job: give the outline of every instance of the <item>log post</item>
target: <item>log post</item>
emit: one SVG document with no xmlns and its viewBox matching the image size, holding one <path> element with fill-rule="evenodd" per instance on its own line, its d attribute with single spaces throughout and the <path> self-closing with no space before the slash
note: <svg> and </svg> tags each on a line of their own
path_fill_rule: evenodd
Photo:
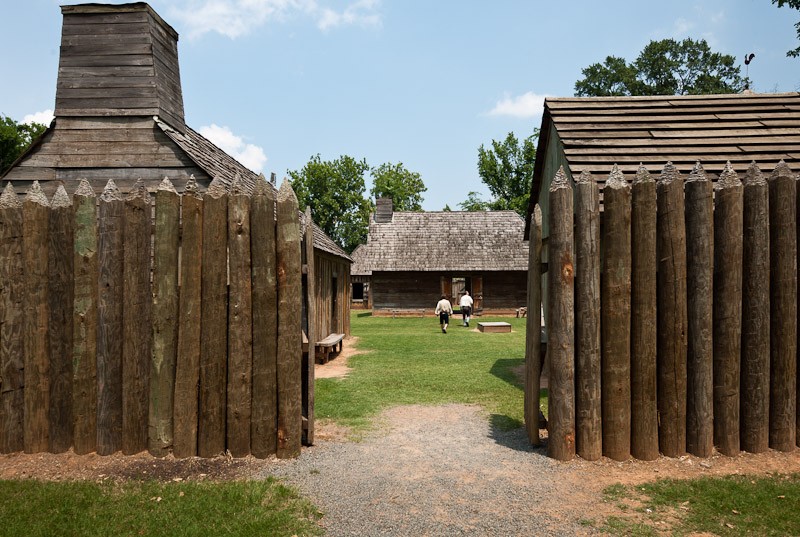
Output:
<svg viewBox="0 0 800 537">
<path fill-rule="evenodd" d="M 277 454 L 278 458 L 291 458 L 299 456 L 301 447 L 302 416 L 301 411 L 301 363 L 302 359 L 301 314 L 302 304 L 300 231 L 297 199 L 288 181 L 284 179 L 277 196 L 277 228 L 276 232 L 278 303 L 278 352 L 277 375 L 278 397 L 278 419 Z"/>
<path fill-rule="evenodd" d="M 307 445 L 313 445 L 314 439 L 315 383 L 315 347 L 312 342 L 316 342 L 318 337 L 316 329 L 316 293 L 314 239 L 314 226 L 310 208 L 307 205 L 305 215 L 306 227 L 304 245 L 305 249 L 306 271 L 305 297 L 306 305 L 308 352 L 303 354 L 303 415 L 306 425 L 303 432 L 303 442 Z M 349 327 L 349 319 L 345 317 L 342 324 Z M 345 285 L 349 287 L 349 283 L 340 281 L 339 286 Z M 349 334 L 349 328 L 342 331 Z M 338 289 L 333 289 L 332 293 L 337 293 Z M 340 318 L 344 315 L 339 313 Z"/>
<path fill-rule="evenodd" d="M 49 397 L 50 387 L 49 354 L 49 305 L 48 292 L 49 286 L 48 257 L 50 205 L 40 186 L 38 181 L 34 181 L 23 202 L 23 247 L 25 288 L 23 333 L 24 357 L 24 452 L 29 453 L 47 452 L 49 445 Z"/>
<path fill-rule="evenodd" d="M 688 324 L 687 371 L 687 397 L 686 448 L 688 452 L 699 457 L 708 457 L 712 454 L 714 442 L 713 385 L 713 308 L 714 240 L 713 187 L 699 161 L 690 174 L 685 184 L 686 243 L 687 281 L 686 285 Z"/>
<path fill-rule="evenodd" d="M 603 238 L 604 252 L 603 275 L 601 286 L 602 320 L 602 408 L 603 454 L 614 460 L 627 460 L 630 456 L 631 406 L 630 377 L 631 279 L 631 191 L 627 181 L 615 164 L 604 187 L 604 225 Z"/>
<path fill-rule="evenodd" d="M 122 452 L 127 455 L 139 453 L 148 448 L 148 415 L 150 364 L 152 351 L 151 315 L 152 310 L 151 269 L 151 197 L 143 181 L 139 179 L 125 200 L 124 213 L 124 251 L 123 270 L 124 287 L 122 362 Z"/>
<path fill-rule="evenodd" d="M 23 258 L 23 219 L 22 204 L 9 181 L 0 197 L 0 380 L 0 442 L 0 453 L 8 453 L 23 450 L 24 378 L 23 313 L 25 290 L 24 284 L 25 280 Z"/>
<path fill-rule="evenodd" d="M 771 448 L 781 451 L 790 451 L 795 448 L 796 434 L 797 294 L 796 193 L 796 181 L 789 167 L 782 160 L 775 168 L 768 180 L 769 190 L 770 255 L 771 351 L 770 427 L 769 444 Z"/>
<path fill-rule="evenodd" d="M 178 336 L 174 405 L 173 456 L 180 458 L 197 455 L 198 392 L 200 369 L 202 245 L 203 237 L 203 202 L 195 179 L 192 175 L 186 185 L 181 201 L 182 236 L 181 240 Z"/>
<path fill-rule="evenodd" d="M 73 326 L 74 333 L 72 354 L 73 364 L 73 394 L 74 452 L 80 455 L 96 451 L 97 441 L 97 348 L 98 324 L 98 248 L 97 199 L 94 191 L 86 179 L 82 179 L 74 195 L 73 209 L 74 227 L 74 293 Z"/>
<path fill-rule="evenodd" d="M 670 162 L 663 169 L 657 185 L 657 239 L 658 265 L 657 302 L 658 306 L 657 335 L 657 365 L 658 381 L 657 396 L 659 416 L 659 444 L 661 452 L 668 457 L 676 457 L 685 453 L 686 443 L 687 350 L 686 255 L 686 243 L 683 180 L 678 171 Z"/>
<path fill-rule="evenodd" d="M 713 415 L 715 443 L 721 453 L 731 456 L 737 455 L 740 450 L 740 365 L 742 328 L 743 185 L 728 161 L 720 176 L 716 190 L 714 217 L 714 303 L 713 348 L 714 406 Z"/>
<path fill-rule="evenodd" d="M 250 197 L 246 192 L 238 174 L 234 180 L 228 203 L 228 235 L 230 282 L 228 313 L 228 352 L 227 403 L 227 447 L 235 458 L 250 455 L 250 440 L 252 401 L 252 348 L 253 338 L 250 217 Z"/>
<path fill-rule="evenodd" d="M 644 166 L 640 166 L 633 183 L 632 191 L 631 232 L 632 251 L 631 308 L 631 454 L 639 460 L 655 460 L 659 457 L 658 430 L 656 355 L 656 326 L 657 322 L 656 287 L 657 258 L 656 251 L 656 184 Z"/>
<path fill-rule="evenodd" d="M 530 229 L 528 275 L 527 285 L 528 309 L 526 323 L 525 381 L 524 394 L 524 420 L 529 442 L 534 446 L 540 445 L 539 429 L 541 358 L 541 313 L 542 309 L 541 276 L 542 232 L 542 214 L 538 203 L 534 208 Z"/>
<path fill-rule="evenodd" d="M 741 359 L 741 448 L 751 453 L 760 453 L 769 450 L 770 337 L 770 294 L 768 273 L 770 274 L 769 190 L 767 182 L 756 164 L 752 163 L 748 169 L 744 179 L 743 211 L 742 324 Z"/>
<path fill-rule="evenodd" d="M 275 190 L 262 178 L 256 184 L 251 204 L 252 297 L 253 305 L 253 386 L 251 428 L 251 451 L 256 458 L 265 458 L 277 452 L 277 329 L 278 325 L 277 310 L 277 289 L 275 235 Z"/>
<path fill-rule="evenodd" d="M 226 385 L 227 381 L 227 226 L 228 195 L 220 178 L 214 178 L 203 197 L 203 237 L 202 270 L 200 384 L 200 396 L 198 434 L 198 454 L 202 457 L 212 457 L 225 452 Z"/>
<path fill-rule="evenodd" d="M 575 454 L 575 425 L 574 326 L 574 275 L 573 252 L 573 192 L 570 182 L 561 166 L 552 181 L 549 193 L 550 219 L 549 254 L 550 274 L 548 280 L 548 351 L 550 370 L 548 405 L 549 413 L 548 429 L 549 435 L 547 450 L 548 456 L 560 460 L 571 460 Z"/>
<path fill-rule="evenodd" d="M 603 454 L 603 440 L 601 392 L 601 354 L 600 243 L 599 186 L 589 172 L 584 171 L 578 178 L 575 187 L 575 257 L 576 261 L 575 282 L 575 366 L 576 388 L 575 392 L 576 444 L 577 454 L 587 460 L 598 460 Z"/>
<path fill-rule="evenodd" d="M 50 383 L 49 435 L 49 449 L 51 453 L 61 453 L 67 451 L 73 444 L 72 391 L 73 304 L 73 280 L 74 276 L 72 203 L 62 183 L 58 187 L 51 201 L 49 229 L 49 293 Z"/>
</svg>

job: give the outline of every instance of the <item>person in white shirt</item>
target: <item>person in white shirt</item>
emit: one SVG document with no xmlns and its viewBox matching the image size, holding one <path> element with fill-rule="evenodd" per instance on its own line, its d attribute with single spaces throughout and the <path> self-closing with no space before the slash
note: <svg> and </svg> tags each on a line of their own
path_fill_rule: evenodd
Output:
<svg viewBox="0 0 800 537">
<path fill-rule="evenodd" d="M 465 290 L 464 294 L 460 300 L 460 308 L 464 325 L 468 328 L 470 319 L 473 304 L 473 300 L 469 294 L 469 292 Z"/>
<path fill-rule="evenodd" d="M 447 297 L 443 294 L 435 309 L 435 314 L 439 315 L 440 321 L 440 325 L 443 333 L 446 333 L 449 322 L 449 316 L 453 313 L 452 306 Z"/>
</svg>

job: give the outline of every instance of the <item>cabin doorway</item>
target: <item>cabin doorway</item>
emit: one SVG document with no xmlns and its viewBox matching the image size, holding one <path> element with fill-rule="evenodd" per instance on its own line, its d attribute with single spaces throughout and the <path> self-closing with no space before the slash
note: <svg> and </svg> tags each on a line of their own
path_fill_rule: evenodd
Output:
<svg viewBox="0 0 800 537">
<path fill-rule="evenodd" d="M 332 277 L 331 292 L 331 333 L 336 333 L 340 332 L 339 328 L 338 307 L 338 280 L 336 276 Z"/>
<path fill-rule="evenodd" d="M 461 297 L 468 291 L 473 299 L 473 311 L 477 314 L 482 312 L 482 277 L 476 276 L 459 276 L 457 277 L 442 277 L 441 282 L 442 294 L 446 295 L 452 302 L 454 309 L 459 306 Z"/>
</svg>

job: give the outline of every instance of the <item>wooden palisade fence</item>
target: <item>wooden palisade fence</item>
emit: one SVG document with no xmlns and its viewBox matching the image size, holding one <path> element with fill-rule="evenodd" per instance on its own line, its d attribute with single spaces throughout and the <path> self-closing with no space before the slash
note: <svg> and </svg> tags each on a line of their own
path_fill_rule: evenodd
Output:
<svg viewBox="0 0 800 537">
<path fill-rule="evenodd" d="M 71 448 L 79 454 L 137 453 L 146 450 L 157 456 L 214 456 L 228 452 L 233 457 L 299 456 L 304 424 L 313 435 L 313 394 L 313 379 L 303 387 L 301 247 L 301 228 L 296 196 L 286 181 L 277 194 L 261 177 L 251 193 L 238 178 L 228 190 L 216 179 L 202 195 L 192 178 L 181 196 L 166 178 L 152 197 L 141 181 L 125 198 L 110 180 L 99 199 L 84 180 L 70 200 L 62 184 L 49 201 L 36 181 L 22 202 L 8 183 L 0 200 L 0 452 L 62 452 Z M 313 245 L 306 244 L 306 262 L 313 265 Z"/>
<path fill-rule="evenodd" d="M 741 449 L 755 453 L 771 449 L 791 452 L 797 445 L 800 415 L 797 411 L 798 263 L 798 179 L 783 161 L 765 179 L 754 162 L 742 180 L 728 163 L 714 187 L 699 162 L 686 179 L 668 162 L 655 182 L 642 166 L 631 185 L 614 165 L 605 184 L 601 249 L 598 185 L 586 172 L 572 185 L 562 168 L 553 179 L 549 195 L 548 353 L 550 368 L 548 455 L 566 461 L 576 453 L 590 461 L 604 455 L 620 461 L 631 457 L 650 461 L 661 453 L 674 458 L 687 452 L 700 457 L 711 457 L 715 446 L 720 453 L 734 457 Z M 539 344 L 526 346 L 526 425 L 531 442 L 538 445 L 537 418 Z M 541 285 L 541 219 L 537 207 L 532 220 L 528 311 L 540 311 L 542 293 L 529 291 Z M 539 326 L 528 322 L 528 342 L 539 342 Z"/>
</svg>

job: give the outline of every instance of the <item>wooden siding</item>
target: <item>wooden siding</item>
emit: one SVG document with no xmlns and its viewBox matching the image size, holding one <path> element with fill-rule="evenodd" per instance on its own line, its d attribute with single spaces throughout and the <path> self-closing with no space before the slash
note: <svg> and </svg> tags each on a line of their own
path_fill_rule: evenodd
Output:
<svg viewBox="0 0 800 537">
<path fill-rule="evenodd" d="M 344 333 L 350 336 L 350 316 L 351 300 L 350 263 L 341 258 L 316 249 L 314 257 L 314 269 L 316 302 L 315 315 L 315 328 L 317 337 L 321 339 L 332 333 Z M 332 287 L 334 279 L 336 280 L 336 288 Z M 336 308 L 334 313 L 334 295 Z"/>
</svg>

